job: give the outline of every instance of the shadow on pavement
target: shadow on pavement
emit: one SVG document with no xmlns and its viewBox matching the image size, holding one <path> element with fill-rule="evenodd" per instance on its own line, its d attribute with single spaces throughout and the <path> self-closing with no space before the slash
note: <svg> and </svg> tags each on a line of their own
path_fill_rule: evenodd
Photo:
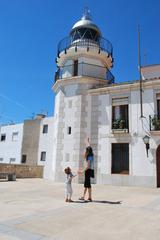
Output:
<svg viewBox="0 0 160 240">
<path fill-rule="evenodd" d="M 97 203 L 108 204 L 120 204 L 123 202 L 121 201 L 114 201 L 116 202 L 111 201 L 99 200 L 94 200 L 90 203 Z M 89 203 L 91 202 L 86 200 L 87 201 L 77 200 L 72 202 L 75 203 Z"/>
<path fill-rule="evenodd" d="M 89 203 L 89 201 L 85 201 L 84 199 L 84 201 L 80 200 L 75 200 L 77 201 L 73 201 L 73 203 Z"/>
<path fill-rule="evenodd" d="M 93 200 L 94 203 L 98 203 L 109 204 L 121 204 L 123 202 L 121 201 L 114 201 L 116 202 L 111 201 L 99 200 Z"/>
</svg>

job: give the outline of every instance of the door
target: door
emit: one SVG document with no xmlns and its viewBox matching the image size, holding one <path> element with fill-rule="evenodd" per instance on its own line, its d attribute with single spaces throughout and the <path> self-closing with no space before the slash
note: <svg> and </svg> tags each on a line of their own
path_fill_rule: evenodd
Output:
<svg viewBox="0 0 160 240">
<path fill-rule="evenodd" d="M 157 187 L 160 187 L 160 145 L 159 145 L 156 152 L 156 158 L 157 172 Z"/>
<path fill-rule="evenodd" d="M 113 143 L 112 146 L 112 171 L 111 171 L 114 175 L 114 173 L 119 174 L 129 174 L 129 144 L 127 143 Z"/>
</svg>

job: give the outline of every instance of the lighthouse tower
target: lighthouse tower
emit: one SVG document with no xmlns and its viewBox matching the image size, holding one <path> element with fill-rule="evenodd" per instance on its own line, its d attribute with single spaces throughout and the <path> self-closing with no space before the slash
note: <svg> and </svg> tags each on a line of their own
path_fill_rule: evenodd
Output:
<svg viewBox="0 0 160 240">
<path fill-rule="evenodd" d="M 100 30 L 96 24 L 92 20 L 88 10 L 86 10 L 80 20 L 74 24 L 68 36 L 63 39 L 59 42 L 56 61 L 57 65 L 57 70 L 55 74 L 55 81 L 53 87 L 54 92 L 56 93 L 55 100 L 54 126 L 55 128 L 54 133 L 53 162 L 51 167 L 52 175 L 55 181 L 62 181 L 64 178 L 64 167 L 69 166 L 72 168 L 73 172 L 82 167 L 84 160 L 83 155 L 86 147 L 85 140 L 89 137 L 93 147 L 95 158 L 95 172 L 96 172 L 98 160 L 98 118 L 100 102 L 97 95 L 91 95 L 90 90 L 94 88 L 101 88 L 114 82 L 114 78 L 110 71 L 113 65 L 113 51 L 111 43 L 107 40 L 103 38 Z M 79 177 L 77 182 L 81 182 L 81 177 Z"/>
</svg>

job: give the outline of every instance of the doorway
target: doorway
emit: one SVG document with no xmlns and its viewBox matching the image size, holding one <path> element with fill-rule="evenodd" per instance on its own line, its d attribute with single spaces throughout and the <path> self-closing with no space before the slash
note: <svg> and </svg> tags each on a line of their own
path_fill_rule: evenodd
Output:
<svg viewBox="0 0 160 240">
<path fill-rule="evenodd" d="M 157 187 L 160 187 L 160 145 L 159 145 L 156 152 L 156 160 L 157 174 Z"/>
<path fill-rule="evenodd" d="M 113 143 L 112 146 L 112 168 L 111 170 L 112 174 L 129 174 L 129 143 Z"/>
</svg>

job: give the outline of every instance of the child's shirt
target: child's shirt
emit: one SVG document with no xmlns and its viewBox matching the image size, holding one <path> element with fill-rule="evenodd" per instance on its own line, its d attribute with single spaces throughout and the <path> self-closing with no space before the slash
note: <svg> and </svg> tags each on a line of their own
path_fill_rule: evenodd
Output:
<svg viewBox="0 0 160 240">
<path fill-rule="evenodd" d="M 67 184 L 71 184 L 72 180 L 72 179 L 74 176 L 71 172 L 70 174 L 66 174 L 66 178 L 65 183 Z"/>
</svg>

